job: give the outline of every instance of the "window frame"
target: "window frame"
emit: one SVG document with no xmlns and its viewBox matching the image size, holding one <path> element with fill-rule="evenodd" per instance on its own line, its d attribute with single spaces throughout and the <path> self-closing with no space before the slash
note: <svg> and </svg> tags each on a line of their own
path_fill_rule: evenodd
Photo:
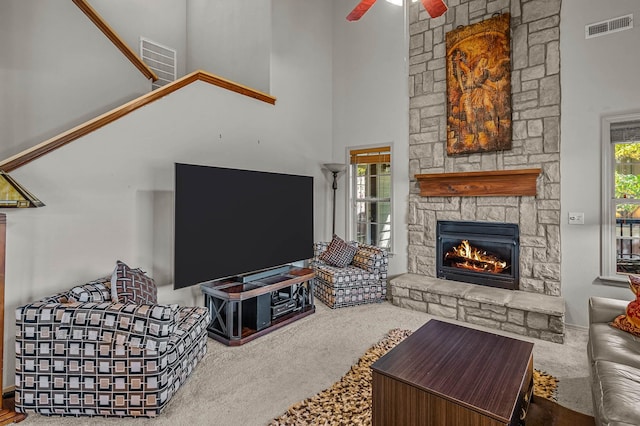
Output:
<svg viewBox="0 0 640 426">
<path fill-rule="evenodd" d="M 631 204 L 640 204 L 640 199 L 615 199 L 615 159 L 614 144 L 619 142 L 611 142 L 611 126 L 617 123 L 640 120 L 640 111 L 604 116 L 601 121 L 602 156 L 601 197 L 601 267 L 599 279 L 604 282 L 619 285 L 627 285 L 627 274 L 617 272 L 615 223 L 616 219 L 615 209 L 617 204 L 622 201 Z"/>
<path fill-rule="evenodd" d="M 351 163 L 352 152 L 356 152 L 364 150 L 371 150 L 378 149 L 382 152 L 388 152 L 390 156 L 389 191 L 389 212 L 390 216 L 389 227 L 389 242 L 388 247 L 380 247 L 386 250 L 392 255 L 394 247 L 394 221 L 395 215 L 393 191 L 394 181 L 394 164 L 393 143 L 382 143 L 380 144 L 361 146 L 352 146 L 346 148 L 347 164 L 348 189 L 346 192 L 347 199 L 346 203 L 347 211 L 347 218 L 346 222 L 348 239 L 353 241 L 357 241 L 357 218 L 356 207 L 357 201 L 356 194 L 357 176 L 354 172 L 356 169 L 356 165 Z"/>
</svg>

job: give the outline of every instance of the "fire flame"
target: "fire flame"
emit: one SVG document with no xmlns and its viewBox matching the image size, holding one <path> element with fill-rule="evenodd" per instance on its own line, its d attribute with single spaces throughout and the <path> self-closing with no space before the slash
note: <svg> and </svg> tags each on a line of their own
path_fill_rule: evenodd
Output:
<svg viewBox="0 0 640 426">
<path fill-rule="evenodd" d="M 478 272 L 500 273 L 504 270 L 508 268 L 508 263 L 502 260 L 496 256 L 485 251 L 476 248 L 470 245 L 468 240 L 463 240 L 458 247 L 454 247 L 445 254 L 445 260 L 450 259 L 453 266 Z"/>
</svg>

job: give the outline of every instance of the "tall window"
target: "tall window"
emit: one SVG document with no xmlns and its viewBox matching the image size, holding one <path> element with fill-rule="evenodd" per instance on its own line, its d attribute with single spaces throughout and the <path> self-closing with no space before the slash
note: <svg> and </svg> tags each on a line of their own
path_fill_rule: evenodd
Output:
<svg viewBox="0 0 640 426">
<path fill-rule="evenodd" d="M 626 274 L 640 274 L 640 113 L 603 118 L 603 198 L 602 249 L 602 276 L 607 277 L 622 277 Z"/>
<path fill-rule="evenodd" d="M 351 185 L 350 196 L 350 230 L 351 238 L 359 242 L 376 246 L 390 250 L 392 234 L 392 216 L 391 189 L 392 185 L 391 162 L 391 146 L 350 150 L 350 181 Z"/>
</svg>

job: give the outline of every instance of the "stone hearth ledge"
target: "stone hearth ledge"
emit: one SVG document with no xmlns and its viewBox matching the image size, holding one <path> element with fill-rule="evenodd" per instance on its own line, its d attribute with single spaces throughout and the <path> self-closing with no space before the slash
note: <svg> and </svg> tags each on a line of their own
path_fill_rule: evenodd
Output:
<svg viewBox="0 0 640 426">
<path fill-rule="evenodd" d="M 493 328 L 558 343 L 564 343 L 564 323 L 565 303 L 562 297 L 522 291 L 497 288 L 446 280 L 414 274 L 404 274 L 390 280 L 392 303 L 397 306 L 425 312 L 434 315 Z"/>
</svg>

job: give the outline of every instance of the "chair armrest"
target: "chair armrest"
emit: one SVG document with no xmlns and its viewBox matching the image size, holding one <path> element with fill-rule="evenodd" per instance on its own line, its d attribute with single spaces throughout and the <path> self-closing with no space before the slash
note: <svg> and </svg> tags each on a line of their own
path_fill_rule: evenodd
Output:
<svg viewBox="0 0 640 426">
<path fill-rule="evenodd" d="M 74 299 L 69 297 L 69 291 L 63 291 L 50 296 L 48 296 L 40 300 L 39 301 L 39 302 L 44 303 L 69 303 L 74 301 Z"/>
<path fill-rule="evenodd" d="M 326 251 L 329 244 L 329 242 L 314 242 L 313 246 L 314 248 L 314 256 L 313 261 L 315 262 L 319 261 L 319 259 L 320 255 Z"/>
<path fill-rule="evenodd" d="M 589 300 L 589 324 L 598 323 L 604 323 L 613 321 L 618 316 L 625 313 L 629 301 L 593 296 Z"/>
<path fill-rule="evenodd" d="M 371 273 L 380 273 L 384 279 L 385 278 L 388 270 L 388 252 L 384 249 L 374 246 L 366 244 L 359 244 L 355 255 L 352 264 L 357 267 L 365 270 Z"/>
<path fill-rule="evenodd" d="M 16 309 L 16 340 L 17 350 L 20 343 L 50 339 L 78 342 L 94 342 L 102 344 L 107 343 L 114 347 L 136 348 L 159 353 L 166 351 L 169 337 L 174 333 L 179 314 L 177 305 L 141 305 L 116 303 L 74 302 L 64 303 L 36 302 Z"/>
<path fill-rule="evenodd" d="M 200 340 L 204 340 L 205 351 L 206 349 L 206 336 L 208 333 L 207 329 L 211 319 L 209 309 L 202 307 L 181 307 L 179 310 L 179 317 L 175 332 L 170 336 L 168 346 L 167 357 L 170 363 L 179 361 L 183 356 L 185 352 L 195 345 L 197 345 Z"/>
</svg>

